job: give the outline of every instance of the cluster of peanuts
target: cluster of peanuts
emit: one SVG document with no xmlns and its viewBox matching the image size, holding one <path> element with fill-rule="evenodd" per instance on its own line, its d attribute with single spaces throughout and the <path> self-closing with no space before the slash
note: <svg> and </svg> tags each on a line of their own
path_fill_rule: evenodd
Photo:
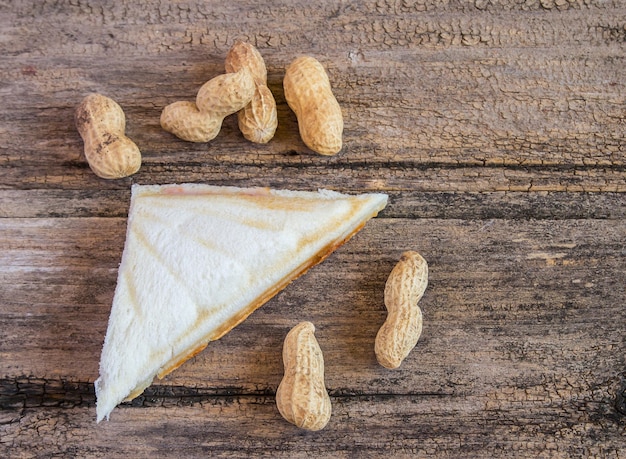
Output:
<svg viewBox="0 0 626 459">
<path fill-rule="evenodd" d="M 277 390 L 276 397 L 277 408 L 285 419 L 299 427 L 308 430 L 320 430 L 326 426 L 331 416 L 331 401 L 324 383 L 324 363 L 322 351 L 314 335 L 315 328 L 313 324 L 305 321 L 300 323 L 290 330 L 284 341 L 283 350 L 284 376 Z M 428 285 L 428 266 L 426 260 L 416 251 L 406 251 L 389 274 L 384 291 L 384 300 L 388 313 L 386 320 L 380 328 L 375 338 L 374 351 L 379 364 L 388 369 L 396 369 L 416 346 L 422 331 L 422 312 L 418 304 Z"/>
<path fill-rule="evenodd" d="M 218 135 L 225 117 L 237 113 L 239 127 L 244 137 L 251 142 L 265 144 L 273 138 L 278 124 L 275 98 L 267 85 L 267 69 L 263 58 L 257 49 L 249 43 L 237 41 L 228 52 L 225 62 L 225 74 L 219 75 L 202 85 L 197 92 L 195 101 L 178 101 L 166 106 L 162 111 L 160 122 L 163 129 L 186 141 L 193 142 L 208 142 Z M 309 55 L 296 58 L 286 69 L 283 84 L 286 101 L 296 115 L 301 138 L 308 148 L 322 155 L 334 155 L 342 149 L 343 119 L 341 109 L 332 91 L 328 75 L 320 62 Z M 84 151 L 86 159 L 94 173 L 102 178 L 111 179 L 126 177 L 138 171 L 141 165 L 140 148 L 125 135 L 125 116 L 120 106 L 113 100 L 103 95 L 95 93 L 85 97 L 75 111 L 75 124 L 84 142 Z"/>
</svg>

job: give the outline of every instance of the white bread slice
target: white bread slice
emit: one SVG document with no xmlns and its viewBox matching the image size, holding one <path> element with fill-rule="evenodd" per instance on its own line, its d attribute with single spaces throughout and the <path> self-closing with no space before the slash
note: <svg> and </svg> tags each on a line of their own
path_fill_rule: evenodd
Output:
<svg viewBox="0 0 626 459">
<path fill-rule="evenodd" d="M 127 226 L 126 240 L 100 363 L 100 376 L 95 382 L 97 401 L 97 421 L 107 418 L 116 405 L 140 395 L 156 376 L 162 377 L 202 350 L 211 341 L 220 338 L 307 269 L 321 261 L 358 231 L 387 204 L 386 194 L 365 194 L 353 196 L 325 190 L 310 192 L 213 186 L 198 184 L 175 185 L 133 186 Z"/>
</svg>

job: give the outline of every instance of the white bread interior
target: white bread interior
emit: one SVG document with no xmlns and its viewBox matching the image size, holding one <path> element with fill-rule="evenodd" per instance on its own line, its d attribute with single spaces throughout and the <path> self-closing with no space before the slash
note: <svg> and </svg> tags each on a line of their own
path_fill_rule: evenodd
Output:
<svg viewBox="0 0 626 459">
<path fill-rule="evenodd" d="M 109 416 L 114 407 L 141 394 L 155 376 L 162 377 L 199 352 L 211 341 L 220 338 L 302 273 L 322 260 L 362 228 L 364 224 L 386 206 L 387 194 L 374 193 L 352 196 L 326 190 L 315 192 L 209 186 L 201 184 L 176 185 L 133 185 L 125 245 L 100 362 L 100 376 L 95 382 L 97 402 L 97 422 Z"/>
</svg>

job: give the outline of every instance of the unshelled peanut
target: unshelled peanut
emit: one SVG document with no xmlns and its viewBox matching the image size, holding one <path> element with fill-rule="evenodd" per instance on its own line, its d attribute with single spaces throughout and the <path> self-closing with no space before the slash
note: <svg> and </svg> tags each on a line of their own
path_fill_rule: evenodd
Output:
<svg viewBox="0 0 626 459">
<path fill-rule="evenodd" d="M 244 137 L 248 140 L 255 143 L 268 143 L 273 137 L 278 126 L 276 103 L 273 95 L 267 85 L 267 71 L 265 63 L 259 51 L 252 44 L 237 40 L 228 52 L 225 63 L 226 72 L 236 72 L 244 68 L 249 69 L 255 82 L 255 93 L 250 103 L 238 112 L 238 125 Z"/>
<path fill-rule="evenodd" d="M 412 251 L 403 252 L 400 260 L 392 270 L 385 284 L 384 299 L 388 314 L 387 319 L 378 331 L 375 341 L 375 352 L 378 362 L 383 366 L 390 369 L 398 368 L 402 362 L 416 345 L 422 332 L 422 312 L 418 304 L 426 289 L 428 282 L 428 266 L 426 261 L 419 253 Z"/>
<path fill-rule="evenodd" d="M 343 119 L 341 109 L 332 91 L 328 76 L 322 64 L 314 58 L 309 56 L 304 56 L 296 59 L 287 67 L 283 82 L 285 97 L 289 106 L 296 115 L 301 138 L 307 147 L 316 152 L 323 155 L 334 155 L 342 149 Z"/>
<path fill-rule="evenodd" d="M 313 323 L 304 321 L 300 323 L 290 330 L 285 339 L 283 349 L 284 376 L 277 390 L 276 397 L 277 408 L 283 417 L 288 421 L 303 429 L 315 431 L 324 428 L 327 424 L 331 415 L 331 402 L 324 383 L 324 362 L 322 352 L 314 335 L 315 329 Z"/>
<path fill-rule="evenodd" d="M 195 102 L 181 101 L 170 104 L 163 109 L 160 120 L 162 128 L 184 140 L 194 142 L 207 142 L 213 139 L 218 135 L 225 117 L 237 112 L 249 104 L 255 93 L 255 83 L 250 72 L 246 67 L 237 72 L 219 75 L 205 83 L 198 91 Z"/>
<path fill-rule="evenodd" d="M 84 151 L 85 157 L 92 171 L 100 177 L 107 179 L 115 179 L 129 176 L 138 171 L 141 165 L 141 153 L 136 144 L 125 135 L 126 118 L 122 109 L 113 99 L 97 93 L 93 93 L 86 96 L 75 110 L 75 125 L 84 143 Z"/>
</svg>

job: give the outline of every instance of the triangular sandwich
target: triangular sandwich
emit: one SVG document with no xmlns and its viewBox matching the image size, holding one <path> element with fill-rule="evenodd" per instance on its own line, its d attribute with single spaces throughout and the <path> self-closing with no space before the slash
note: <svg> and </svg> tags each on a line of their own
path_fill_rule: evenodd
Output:
<svg viewBox="0 0 626 459">
<path fill-rule="evenodd" d="M 358 231 L 387 204 L 386 194 L 363 194 L 354 196 L 323 190 L 312 192 L 210 186 L 198 184 L 133 186 L 127 226 L 126 240 L 100 363 L 100 376 L 95 382 L 98 422 L 109 415 L 116 405 L 140 395 L 156 376 L 162 377 L 202 350 L 208 343 L 224 335 L 306 270 L 321 261 Z"/>
</svg>

